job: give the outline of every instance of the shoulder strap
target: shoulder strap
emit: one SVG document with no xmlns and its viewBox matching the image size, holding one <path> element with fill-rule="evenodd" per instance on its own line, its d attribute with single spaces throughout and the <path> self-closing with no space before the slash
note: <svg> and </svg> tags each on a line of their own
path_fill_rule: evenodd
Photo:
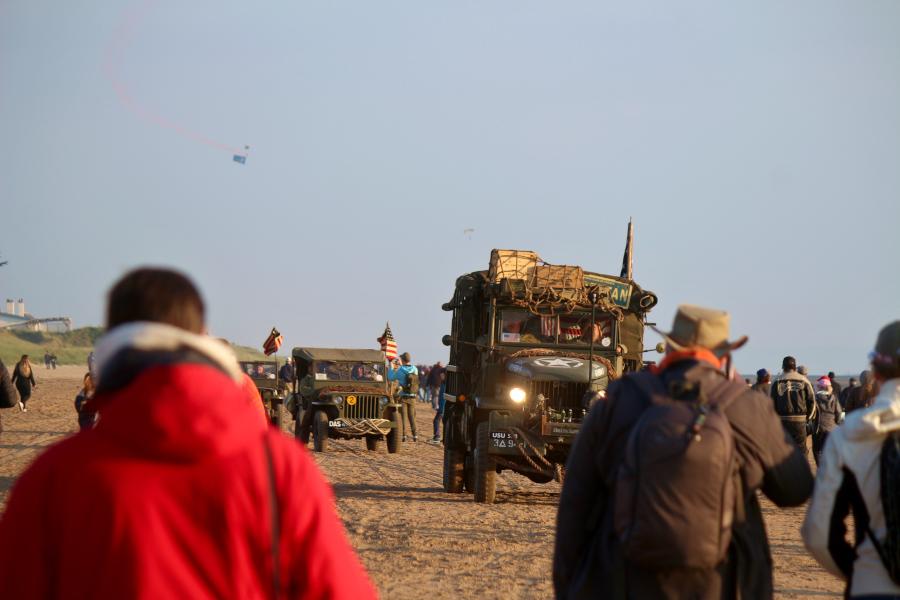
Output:
<svg viewBox="0 0 900 600">
<path fill-rule="evenodd" d="M 267 466 L 267 470 L 269 489 L 269 500 L 271 520 L 271 532 L 272 536 L 271 547 L 271 552 L 273 564 L 272 572 L 273 582 L 273 598 L 276 600 L 281 597 L 280 588 L 280 547 L 279 543 L 280 539 L 280 511 L 278 499 L 273 458 L 267 431 L 264 437 L 264 447 Z"/>
</svg>

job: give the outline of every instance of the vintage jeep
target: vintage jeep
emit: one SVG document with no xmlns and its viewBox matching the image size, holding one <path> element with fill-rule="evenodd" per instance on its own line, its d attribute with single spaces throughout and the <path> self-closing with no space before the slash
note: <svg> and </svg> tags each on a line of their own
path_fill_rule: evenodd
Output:
<svg viewBox="0 0 900 600">
<path fill-rule="evenodd" d="M 312 433 L 315 451 L 325 451 L 329 437 L 347 439 L 365 437 L 367 450 L 376 450 L 380 440 L 386 439 L 388 453 L 399 452 L 401 435 L 400 405 L 388 393 L 384 354 L 379 350 L 353 349 L 293 348 L 297 389 L 295 396 L 295 436 L 305 444 Z"/>
<path fill-rule="evenodd" d="M 446 374 L 443 485 L 446 492 L 474 492 L 476 502 L 494 502 L 497 473 L 505 469 L 519 473 L 538 483 L 561 480 L 568 453 L 592 401 L 604 396 L 609 382 L 627 372 L 642 368 L 644 316 L 658 302 L 654 293 L 643 290 L 631 279 L 583 271 L 580 267 L 549 265 L 531 251 L 493 250 L 489 271 L 478 271 L 458 277 L 452 299 L 442 309 L 452 312 L 451 334 L 443 337 L 451 351 Z"/>
<path fill-rule="evenodd" d="M 278 378 L 278 366 L 277 361 L 239 361 L 240 368 L 254 381 L 259 392 L 271 423 L 280 428 L 282 420 L 282 408 L 285 399 L 288 394 L 288 386 L 291 382 L 286 382 Z"/>
</svg>

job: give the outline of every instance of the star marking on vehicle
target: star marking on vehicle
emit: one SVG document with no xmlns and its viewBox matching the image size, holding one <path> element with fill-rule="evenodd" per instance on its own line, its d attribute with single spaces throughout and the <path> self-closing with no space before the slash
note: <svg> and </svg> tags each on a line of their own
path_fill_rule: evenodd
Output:
<svg viewBox="0 0 900 600">
<path fill-rule="evenodd" d="M 571 358 L 543 358 L 541 359 L 537 359 L 533 362 L 538 366 L 556 368 L 578 368 L 584 364 L 582 361 Z"/>
</svg>

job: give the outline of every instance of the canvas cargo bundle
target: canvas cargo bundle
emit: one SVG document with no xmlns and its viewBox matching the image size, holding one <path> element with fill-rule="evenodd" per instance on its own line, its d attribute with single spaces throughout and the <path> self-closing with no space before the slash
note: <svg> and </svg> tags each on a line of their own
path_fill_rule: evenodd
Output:
<svg viewBox="0 0 900 600">
<path fill-rule="evenodd" d="M 558 291 L 567 290 L 573 290 L 582 291 L 584 287 L 584 273 L 582 268 L 578 266 L 558 265 L 540 265 L 533 268 L 527 281 L 530 288 L 543 289 L 553 289 Z"/>
<path fill-rule="evenodd" d="M 498 283 L 505 279 L 527 281 L 531 272 L 542 262 L 537 253 L 531 251 L 517 250 L 501 250 L 495 249 L 491 251 L 489 274 L 490 283 Z"/>
</svg>

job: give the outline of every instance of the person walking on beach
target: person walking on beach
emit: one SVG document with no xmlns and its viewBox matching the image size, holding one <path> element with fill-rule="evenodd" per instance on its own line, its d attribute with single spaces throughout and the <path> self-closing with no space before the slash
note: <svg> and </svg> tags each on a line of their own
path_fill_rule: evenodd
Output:
<svg viewBox="0 0 900 600">
<path fill-rule="evenodd" d="M 804 454 L 808 453 L 807 444 L 807 439 L 809 424 L 815 416 L 815 393 L 809 380 L 797 370 L 795 357 L 785 356 L 782 363 L 782 372 L 773 383 L 771 389 L 771 396 L 776 412 L 781 418 L 783 426 Z"/>
<path fill-rule="evenodd" d="M 870 357 L 873 378 L 881 383 L 880 390 L 870 407 L 848 413 L 844 424 L 832 432 L 822 454 L 814 492 L 801 531 L 807 549 L 826 570 L 846 581 L 845 598 L 894 599 L 900 597 L 900 470 L 900 381 L 900 321 L 894 321 L 881 329 Z M 848 541 L 846 521 L 852 511 L 854 524 L 854 544 Z"/>
<path fill-rule="evenodd" d="M 232 351 L 204 333 L 205 307 L 197 289 L 187 277 L 171 270 L 144 268 L 125 274 L 109 291 L 105 335 L 98 341 L 95 401 L 100 417 L 95 426 L 51 446 L 17 479 L 0 522 L 0 597 L 19 600 L 68 598 L 208 598 L 374 599 L 377 594 L 349 543 L 334 504 L 332 491 L 307 451 L 291 439 L 261 422 L 240 388 L 240 368 Z"/>
<path fill-rule="evenodd" d="M 773 597 L 772 566 L 757 490 L 761 491 L 778 506 L 799 506 L 809 497 L 813 482 L 808 463 L 784 431 L 768 397 L 749 389 L 742 381 L 729 378 L 731 353 L 746 343 L 746 337 L 729 342 L 729 313 L 684 304 L 678 308 L 671 332 L 660 332 L 668 346 L 660 366 L 615 380 L 587 414 L 570 453 L 558 511 L 552 579 L 557 599 L 593 598 L 744 598 L 763 599 Z"/>
<path fill-rule="evenodd" d="M 762 393 L 769 397 L 770 391 L 771 376 L 765 368 L 757 370 L 757 381 L 750 387 L 755 391 Z"/>
<path fill-rule="evenodd" d="M 818 466 L 820 460 L 820 456 L 830 432 L 834 430 L 840 422 L 842 410 L 831 386 L 831 381 L 829 377 L 823 376 L 816 381 L 816 397 L 818 421 L 812 442 L 814 459 Z"/>
<path fill-rule="evenodd" d="M 837 380 L 834 371 L 829 371 L 827 375 L 831 384 L 832 392 L 836 398 L 840 399 L 841 394 L 843 388 Z"/>
<path fill-rule="evenodd" d="M 20 360 L 15 367 L 12 376 L 12 381 L 15 385 L 20 397 L 18 405 L 22 412 L 27 412 L 27 403 L 31 396 L 32 389 L 37 387 L 34 376 L 32 367 L 28 355 L 22 355 Z"/>
<path fill-rule="evenodd" d="M 848 384 L 841 392 L 839 399 L 841 405 L 844 410 L 846 410 L 847 400 L 851 390 L 858 386 L 857 378 L 853 377 L 849 377 Z"/>
<path fill-rule="evenodd" d="M 401 402 L 402 441 L 407 442 L 406 424 L 408 420 L 413 442 L 417 442 L 417 435 L 415 411 L 419 385 L 419 377 L 417 367 L 411 364 L 411 355 L 405 351 L 400 357 L 402 364 L 395 369 L 393 365 L 389 366 L 387 374 L 388 380 L 397 382 L 398 388 L 397 394 Z"/>
<path fill-rule="evenodd" d="M 97 413 L 94 407 L 93 399 L 95 388 L 92 375 L 89 371 L 83 378 L 83 387 L 79 392 L 75 399 L 74 404 L 78 419 L 79 428 L 82 430 L 92 428 L 97 418 Z"/>
<path fill-rule="evenodd" d="M 877 383 L 873 377 L 870 369 L 860 372 L 859 385 L 850 389 L 845 406 L 845 411 L 848 413 L 869 407 L 877 394 Z"/>
</svg>

